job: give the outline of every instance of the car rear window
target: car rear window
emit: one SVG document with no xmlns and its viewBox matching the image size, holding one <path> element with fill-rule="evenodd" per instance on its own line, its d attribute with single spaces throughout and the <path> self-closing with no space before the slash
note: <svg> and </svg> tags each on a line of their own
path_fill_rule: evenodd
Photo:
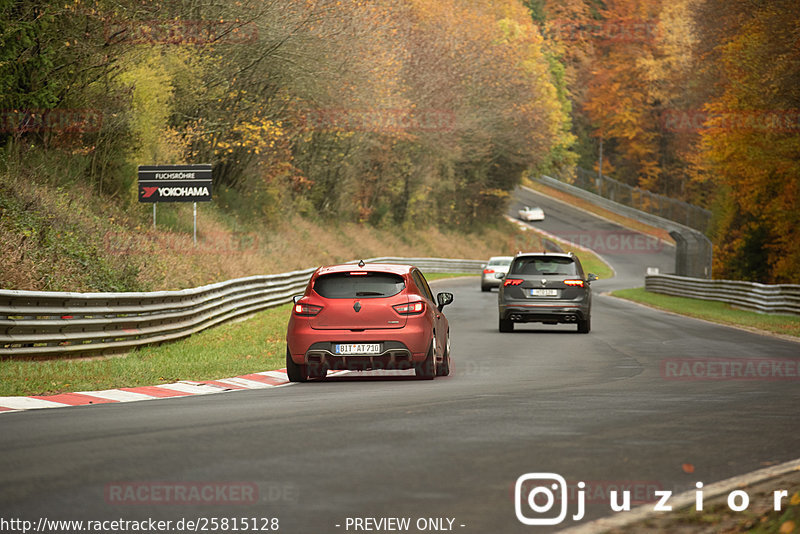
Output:
<svg viewBox="0 0 800 534">
<path fill-rule="evenodd" d="M 397 294 L 403 290 L 405 286 L 403 277 L 389 273 L 368 272 L 363 274 L 337 273 L 321 276 L 315 281 L 314 290 L 323 297 L 334 299 L 359 298 L 376 298 L 389 297 Z"/>
<path fill-rule="evenodd" d="M 514 262 L 511 269 L 511 274 L 526 275 L 573 275 L 577 274 L 576 265 L 573 258 L 536 256 L 538 257 L 527 257 L 517 258 Z"/>
<path fill-rule="evenodd" d="M 488 265 L 491 266 L 506 266 L 510 264 L 511 260 L 509 259 L 494 259 L 489 261 Z"/>
</svg>

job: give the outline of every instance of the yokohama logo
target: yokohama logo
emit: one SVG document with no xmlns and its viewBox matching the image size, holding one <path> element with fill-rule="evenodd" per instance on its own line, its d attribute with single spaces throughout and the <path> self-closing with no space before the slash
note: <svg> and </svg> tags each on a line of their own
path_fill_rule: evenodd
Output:
<svg viewBox="0 0 800 534">
<path fill-rule="evenodd" d="M 160 196 L 205 196 L 209 195 L 208 188 L 206 187 L 160 187 L 159 192 Z"/>
<path fill-rule="evenodd" d="M 142 187 L 142 198 L 150 198 L 157 190 L 160 197 L 202 196 L 208 196 L 209 192 L 207 187 Z"/>
<path fill-rule="evenodd" d="M 142 198 L 148 198 L 152 196 L 159 188 L 157 187 L 143 187 L 142 190 Z"/>
</svg>

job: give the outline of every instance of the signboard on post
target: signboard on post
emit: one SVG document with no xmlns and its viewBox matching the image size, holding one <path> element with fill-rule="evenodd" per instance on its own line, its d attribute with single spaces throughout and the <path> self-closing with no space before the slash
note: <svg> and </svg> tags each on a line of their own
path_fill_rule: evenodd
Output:
<svg viewBox="0 0 800 534">
<path fill-rule="evenodd" d="M 139 165 L 138 170 L 138 200 L 142 203 L 173 202 L 207 202 L 212 200 L 212 164 L 196 164 L 194 165 Z"/>
<path fill-rule="evenodd" d="M 140 203 L 153 203 L 153 229 L 156 225 L 156 204 L 160 202 L 193 202 L 193 239 L 195 246 L 197 242 L 197 202 L 207 202 L 212 200 L 212 164 L 188 164 L 184 165 L 139 165 L 138 170 L 138 199 Z"/>
</svg>

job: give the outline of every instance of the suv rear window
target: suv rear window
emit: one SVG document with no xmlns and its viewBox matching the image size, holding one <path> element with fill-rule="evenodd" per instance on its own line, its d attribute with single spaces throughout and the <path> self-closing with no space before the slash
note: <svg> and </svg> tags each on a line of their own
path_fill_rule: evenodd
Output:
<svg viewBox="0 0 800 534">
<path fill-rule="evenodd" d="M 405 285 L 403 277 L 389 273 L 370 272 L 365 274 L 337 273 L 321 276 L 315 281 L 314 290 L 323 297 L 334 299 L 359 298 L 377 298 L 388 297 L 398 294 L 404 289 Z"/>
<path fill-rule="evenodd" d="M 522 257 L 515 260 L 511 268 L 511 274 L 526 275 L 577 275 L 576 264 L 572 258 L 562 257 L 555 257 L 537 256 L 535 257 Z"/>
</svg>

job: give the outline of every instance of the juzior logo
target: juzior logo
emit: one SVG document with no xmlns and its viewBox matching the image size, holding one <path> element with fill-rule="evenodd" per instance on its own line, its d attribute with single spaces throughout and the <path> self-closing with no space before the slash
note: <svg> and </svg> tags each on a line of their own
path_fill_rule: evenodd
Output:
<svg viewBox="0 0 800 534">
<path fill-rule="evenodd" d="M 142 198 L 148 198 L 150 197 L 159 189 L 158 186 L 154 187 L 146 187 L 142 186 L 143 193 Z"/>
</svg>

